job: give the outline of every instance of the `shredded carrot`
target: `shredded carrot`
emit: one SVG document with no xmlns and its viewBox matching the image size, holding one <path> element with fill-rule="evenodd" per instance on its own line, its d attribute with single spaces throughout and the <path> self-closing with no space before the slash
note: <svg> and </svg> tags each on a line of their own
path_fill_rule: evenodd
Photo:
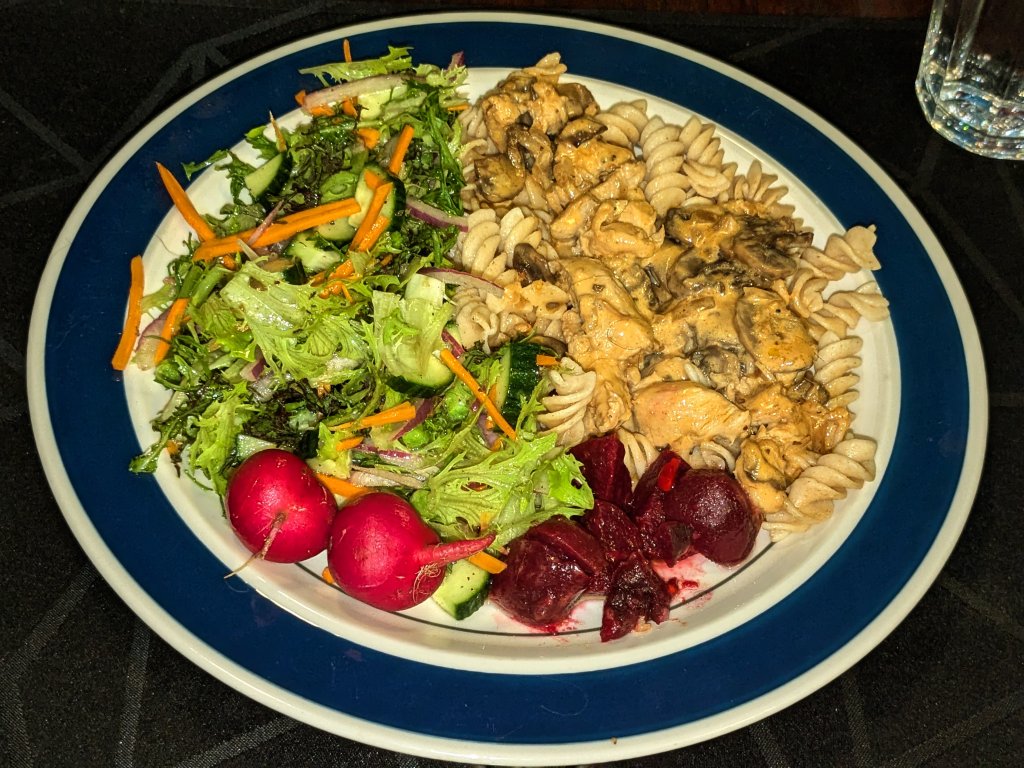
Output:
<svg viewBox="0 0 1024 768">
<path fill-rule="evenodd" d="M 178 332 L 184 319 L 185 312 L 190 299 L 182 297 L 175 300 L 168 311 L 161 329 L 160 338 L 154 354 L 154 364 L 159 364 L 166 356 L 170 349 L 171 341 Z"/>
<path fill-rule="evenodd" d="M 343 281 L 337 282 L 341 294 L 342 293 L 345 297 L 346 301 L 351 304 L 353 300 L 352 296 L 348 288 Z"/>
<path fill-rule="evenodd" d="M 167 442 L 165 447 L 167 451 L 168 455 L 173 456 L 177 455 L 181 449 L 181 444 L 177 441 L 172 439 Z"/>
<path fill-rule="evenodd" d="M 124 371 L 131 358 L 140 326 L 142 311 L 142 300 L 144 292 L 144 271 L 142 257 L 137 255 L 130 261 L 130 282 L 127 314 L 118 345 L 112 358 L 112 365 L 115 370 Z"/>
<path fill-rule="evenodd" d="M 399 134 L 387 169 L 394 174 L 398 174 L 402 166 L 406 154 L 412 141 L 414 134 L 414 130 L 411 124 L 405 124 Z"/>
<path fill-rule="evenodd" d="M 559 365 L 559 360 L 555 356 L 543 354 L 536 354 L 536 365 L 540 367 L 550 367 Z"/>
<path fill-rule="evenodd" d="M 329 567 L 325 567 L 322 572 L 321 576 L 323 580 L 327 583 L 331 585 L 335 585 L 335 581 L 330 571 Z"/>
<path fill-rule="evenodd" d="M 357 250 L 365 250 L 358 247 L 358 245 L 367 235 L 377 219 L 388 196 L 394 188 L 394 184 L 390 182 L 386 182 L 376 187 L 373 191 L 373 195 L 367 209 L 364 217 L 356 231 L 353 237 L 353 241 L 357 246 Z"/>
<path fill-rule="evenodd" d="M 331 492 L 336 495 L 345 497 L 349 499 L 367 492 L 367 488 L 355 484 L 343 479 L 321 473 L 316 474 L 319 481 Z"/>
<path fill-rule="evenodd" d="M 453 104 L 448 106 L 446 109 L 451 112 L 460 112 L 465 110 L 469 108 L 469 104 L 464 102 L 464 103 Z"/>
<path fill-rule="evenodd" d="M 307 92 L 303 89 L 296 92 L 294 96 L 295 100 L 300 107 L 304 106 L 304 102 Z"/>
<path fill-rule="evenodd" d="M 354 118 L 358 116 L 357 110 L 353 101 L 350 97 L 344 99 L 342 106 L 342 112 L 346 115 Z"/>
<path fill-rule="evenodd" d="M 361 444 L 364 438 L 357 436 L 354 437 L 348 438 L 340 441 L 335 444 L 335 450 L 339 452 L 351 449 Z"/>
<path fill-rule="evenodd" d="M 491 574 L 499 574 L 507 567 L 506 563 L 484 551 L 480 551 L 466 558 L 469 562 Z"/>
<path fill-rule="evenodd" d="M 360 138 L 367 149 L 372 149 L 376 147 L 380 140 L 380 131 L 371 127 L 365 127 L 361 128 L 358 128 L 355 132 Z"/>
<path fill-rule="evenodd" d="M 372 225 L 361 240 L 356 243 L 355 247 L 357 251 L 362 252 L 370 251 L 390 224 L 390 218 L 382 214 L 377 216 Z"/>
<path fill-rule="evenodd" d="M 215 234 L 210 226 L 197 211 L 181 185 L 169 170 L 160 163 L 156 163 L 158 171 L 165 187 L 175 206 L 187 222 L 196 232 L 201 241 L 213 239 Z"/>
<path fill-rule="evenodd" d="M 483 406 L 499 428 L 512 440 L 517 439 L 516 432 L 503 416 L 495 404 L 472 375 L 455 357 L 447 348 L 442 348 L 439 353 L 440 360 L 462 381 L 469 387 L 474 396 Z"/>
<path fill-rule="evenodd" d="M 287 145 L 283 133 L 274 116 L 271 112 L 268 120 L 274 132 L 276 146 L 279 152 L 283 152 L 287 149 Z"/>
<path fill-rule="evenodd" d="M 376 190 L 378 186 L 384 183 L 385 179 L 370 169 L 366 169 L 363 173 L 363 178 L 365 181 L 368 188 L 372 190 Z"/>
<path fill-rule="evenodd" d="M 352 63 L 352 57 L 350 45 L 349 40 L 345 38 L 342 43 L 343 49 L 344 61 L 347 63 Z"/>
<path fill-rule="evenodd" d="M 410 420 L 415 416 L 416 410 L 415 406 L 409 402 L 404 402 L 391 408 L 386 409 L 375 414 L 363 417 L 357 420 L 331 427 L 332 430 L 358 429 L 398 423 Z"/>
<path fill-rule="evenodd" d="M 253 247 L 261 247 L 285 240 L 300 232 L 345 216 L 349 216 L 359 211 L 358 203 L 352 198 L 346 198 L 292 214 L 273 223 L 249 245 Z M 193 260 L 198 261 L 208 260 L 240 251 L 239 241 L 247 241 L 255 231 L 251 229 L 234 234 L 201 243 L 193 255 Z"/>
</svg>

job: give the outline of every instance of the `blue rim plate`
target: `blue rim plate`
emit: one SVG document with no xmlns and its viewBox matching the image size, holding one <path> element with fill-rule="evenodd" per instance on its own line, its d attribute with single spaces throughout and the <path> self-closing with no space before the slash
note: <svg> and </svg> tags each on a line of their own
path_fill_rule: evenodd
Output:
<svg viewBox="0 0 1024 768">
<path fill-rule="evenodd" d="M 546 16 L 476 13 L 409 17 L 331 31 L 277 49 L 223 74 L 169 108 L 132 139 L 95 178 L 59 236 L 41 280 L 30 329 L 28 387 L 35 438 L 45 472 L 68 523 L 89 557 L 126 603 L 166 641 L 215 677 L 268 706 L 319 728 L 380 747 L 441 759 L 546 765 L 630 758 L 695 743 L 757 721 L 816 691 L 861 659 L 903 619 L 938 575 L 965 523 L 979 481 L 987 427 L 985 379 L 978 337 L 969 307 L 946 256 L 928 226 L 891 179 L 853 143 L 797 102 L 729 66 L 679 46 L 604 25 Z M 202 158 L 217 148 L 234 144 L 245 130 L 291 108 L 301 66 L 335 59 L 344 36 L 360 51 L 385 50 L 387 45 L 413 45 L 417 60 L 443 62 L 462 49 L 471 67 L 519 68 L 557 49 L 574 75 L 630 87 L 691 110 L 762 149 L 799 179 L 844 226 L 873 221 L 894 255 L 877 278 L 891 304 L 901 380 L 898 424 L 887 469 L 861 519 L 829 559 L 804 583 L 761 615 L 696 646 L 633 664 L 584 672 L 522 675 L 448 668 L 404 659 L 353 643 L 300 620 L 250 589 L 223 587 L 224 566 L 184 525 L 154 480 L 129 476 L 126 461 L 140 450 L 121 383 L 108 364 L 123 316 L 128 259 L 146 244 L 168 210 L 152 169 L 155 161 Z"/>
</svg>

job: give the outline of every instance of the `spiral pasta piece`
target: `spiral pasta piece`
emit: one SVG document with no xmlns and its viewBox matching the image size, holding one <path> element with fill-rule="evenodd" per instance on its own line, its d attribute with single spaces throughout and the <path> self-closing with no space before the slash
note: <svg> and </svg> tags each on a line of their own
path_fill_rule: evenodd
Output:
<svg viewBox="0 0 1024 768">
<path fill-rule="evenodd" d="M 567 71 L 567 67 L 561 60 L 560 53 L 553 52 L 545 55 L 534 65 L 526 67 L 522 70 L 526 75 L 540 79 L 555 82 L 557 81 L 559 77 Z"/>
<path fill-rule="evenodd" d="M 501 233 L 496 213 L 491 209 L 481 209 L 470 214 L 467 221 L 467 231 L 460 235 L 454 255 L 455 263 L 469 273 L 493 281 L 506 270 L 506 259 L 501 247 Z"/>
<path fill-rule="evenodd" d="M 875 441 L 865 437 L 848 436 L 829 453 L 822 455 L 791 484 L 787 491 L 787 500 L 781 512 L 766 515 L 764 525 L 774 541 L 794 532 L 803 531 L 826 520 L 833 514 L 835 501 L 845 498 L 849 490 L 860 488 L 875 477 Z"/>
<path fill-rule="evenodd" d="M 540 399 L 546 411 L 538 415 L 537 420 L 546 432 L 555 432 L 558 436 L 558 444 L 565 446 L 575 445 L 587 437 L 584 422 L 587 407 L 594 395 L 597 383 L 597 374 L 591 371 L 585 371 L 571 358 L 565 357 L 560 361 L 560 365 L 549 370 L 547 374 L 554 389 L 554 393 Z"/>
<path fill-rule="evenodd" d="M 815 360 L 815 372 L 814 377 L 825 389 L 829 396 L 825 404 L 826 408 L 847 407 L 858 398 L 858 392 L 854 389 L 860 378 L 856 371 L 860 368 L 862 361 L 859 354 L 863 346 L 862 338 L 855 336 L 841 338 L 829 330 L 819 340 L 819 347 Z"/>
<path fill-rule="evenodd" d="M 649 121 L 647 113 L 647 102 L 643 98 L 629 102 L 619 102 L 600 112 L 595 116 L 595 120 L 604 125 L 606 129 L 601 138 L 606 142 L 620 146 L 632 148 L 639 146 L 641 133 L 646 127 Z"/>
<path fill-rule="evenodd" d="M 658 450 L 646 435 L 623 428 L 617 428 L 616 434 L 625 449 L 624 462 L 635 484 L 659 454 Z"/>
<path fill-rule="evenodd" d="M 723 469 L 734 472 L 736 464 L 736 457 L 732 451 L 716 442 L 712 441 L 705 441 L 693 447 L 685 458 L 692 468 L 702 468 Z"/>
<path fill-rule="evenodd" d="M 644 193 L 647 200 L 661 217 L 670 209 L 682 205 L 690 194 L 692 184 L 682 171 L 685 158 L 686 145 L 679 141 L 680 130 L 678 126 L 668 125 L 658 116 L 654 116 L 646 125 L 639 139 L 642 157 L 645 163 L 645 174 Z"/>
<path fill-rule="evenodd" d="M 876 270 L 880 265 L 873 249 L 876 238 L 874 226 L 868 227 L 854 226 L 843 235 L 831 234 L 822 250 L 811 246 L 806 247 L 801 255 L 802 265 L 808 267 L 818 275 L 832 281 L 837 280 L 847 274 L 859 271 L 863 269 Z"/>
</svg>

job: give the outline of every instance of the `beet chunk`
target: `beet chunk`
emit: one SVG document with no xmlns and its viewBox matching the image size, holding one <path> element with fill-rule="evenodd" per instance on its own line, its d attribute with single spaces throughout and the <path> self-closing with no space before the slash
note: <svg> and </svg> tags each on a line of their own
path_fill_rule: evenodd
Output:
<svg viewBox="0 0 1024 768">
<path fill-rule="evenodd" d="M 627 503 L 632 491 L 632 481 L 628 469 L 625 464 L 625 448 L 615 433 L 603 436 L 591 438 L 573 447 L 569 452 L 582 464 L 582 472 L 596 499 L 600 499 L 622 507 Z"/>
<path fill-rule="evenodd" d="M 610 585 L 603 608 L 600 637 L 603 642 L 623 637 L 630 633 L 643 621 L 662 622 L 669 616 L 671 597 L 668 588 L 652 569 L 648 561 L 639 553 L 634 552 L 618 564 L 613 572 Z"/>
<path fill-rule="evenodd" d="M 564 518 L 551 518 L 528 531 L 510 544 L 505 570 L 493 577 L 489 596 L 508 614 L 526 624 L 548 630 L 567 618 L 576 602 L 587 592 L 602 591 L 607 587 L 607 569 L 601 545 L 582 528 Z"/>
<path fill-rule="evenodd" d="M 689 471 L 672 487 L 663 507 L 668 518 L 680 521 L 692 529 L 691 544 L 694 549 L 716 563 L 727 565 L 737 564 L 747 557 L 752 549 L 761 523 L 760 515 L 750 502 L 742 488 L 731 475 L 721 470 L 702 469 Z"/>
<path fill-rule="evenodd" d="M 631 554 L 642 552 L 642 542 L 640 532 L 636 525 L 621 508 L 610 502 L 597 499 L 594 508 L 585 513 L 581 520 L 583 526 L 600 544 L 608 561 L 615 562 L 625 559 Z"/>
<path fill-rule="evenodd" d="M 673 564 L 689 549 L 690 527 L 683 521 L 666 514 L 666 501 L 668 494 L 690 470 L 689 465 L 671 449 L 665 449 L 651 464 L 637 483 L 626 509 L 640 530 L 643 553 L 652 559 L 662 560 L 669 565 Z"/>
</svg>

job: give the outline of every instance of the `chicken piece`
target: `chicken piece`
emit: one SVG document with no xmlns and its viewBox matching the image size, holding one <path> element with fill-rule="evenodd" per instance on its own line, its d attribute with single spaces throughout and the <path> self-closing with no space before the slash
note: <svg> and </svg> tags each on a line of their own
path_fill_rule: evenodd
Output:
<svg viewBox="0 0 1024 768">
<path fill-rule="evenodd" d="M 633 399 L 634 417 L 641 433 L 646 434 L 656 446 L 668 446 L 685 457 L 696 445 L 716 439 L 730 443 L 744 436 L 750 424 L 750 415 L 716 391 L 691 381 L 672 381 L 652 384 L 638 391 Z"/>
<path fill-rule="evenodd" d="M 785 301 L 776 293 L 758 288 L 747 287 L 735 305 L 735 326 L 738 338 L 763 369 L 774 374 L 791 374 L 807 369 L 813 364 L 817 346 L 804 321 L 788 308 Z"/>
<path fill-rule="evenodd" d="M 844 406 L 828 409 L 813 401 L 797 402 L 787 396 L 780 384 L 774 384 L 763 389 L 748 400 L 745 404 L 751 418 L 751 424 L 756 427 L 763 427 L 774 439 L 785 447 L 788 462 L 791 445 L 804 448 L 819 454 L 830 452 L 844 437 L 852 421 L 852 415 Z M 794 478 L 799 471 L 793 472 L 787 467 L 786 472 Z"/>
<path fill-rule="evenodd" d="M 631 150 L 602 141 L 598 138 L 586 141 L 578 146 L 570 142 L 556 142 L 553 176 L 555 184 L 548 195 L 549 201 L 556 210 L 560 210 L 578 196 L 589 190 L 602 181 L 623 163 L 636 161 Z"/>
<path fill-rule="evenodd" d="M 766 514 L 774 513 L 782 510 L 786 499 L 785 489 L 792 480 L 786 476 L 784 447 L 776 440 L 766 437 L 746 439 L 742 442 L 734 473 L 737 480 L 756 507 Z"/>
<path fill-rule="evenodd" d="M 565 321 L 566 338 L 570 340 L 569 353 L 584 369 L 594 370 L 598 362 L 609 361 L 635 365 L 647 354 L 655 350 L 657 345 L 650 325 L 638 309 L 631 296 L 614 278 L 609 268 L 598 260 L 589 258 L 571 258 L 562 261 L 563 271 L 576 311 L 567 314 Z"/>
</svg>

